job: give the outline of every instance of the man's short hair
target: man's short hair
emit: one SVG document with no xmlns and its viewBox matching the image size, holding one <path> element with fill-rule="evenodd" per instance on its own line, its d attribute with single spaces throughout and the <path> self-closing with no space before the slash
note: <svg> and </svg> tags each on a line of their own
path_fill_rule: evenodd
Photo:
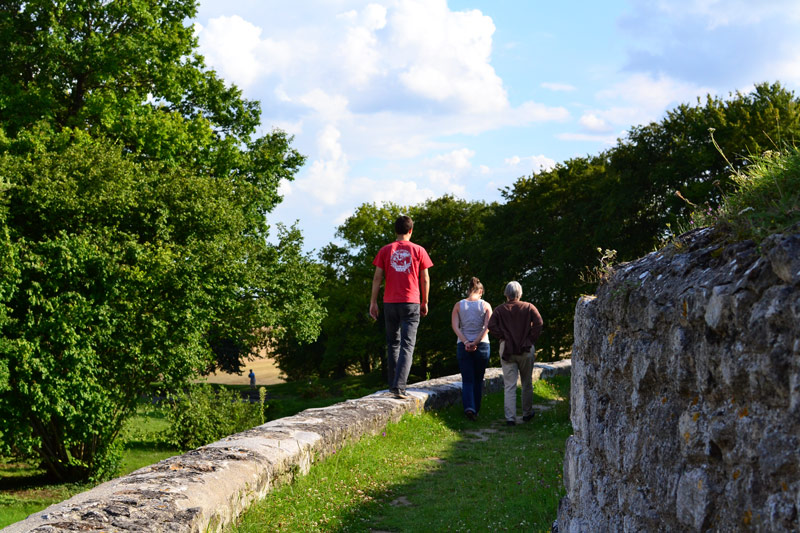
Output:
<svg viewBox="0 0 800 533">
<path fill-rule="evenodd" d="M 522 288 L 520 284 L 516 281 L 512 281 L 507 284 L 505 288 L 504 293 L 507 299 L 511 300 L 520 299 L 522 295 Z"/>
<path fill-rule="evenodd" d="M 395 222 L 395 233 L 398 235 L 404 235 L 410 232 L 413 228 L 413 220 L 408 216 L 404 215 L 397 218 Z"/>
</svg>

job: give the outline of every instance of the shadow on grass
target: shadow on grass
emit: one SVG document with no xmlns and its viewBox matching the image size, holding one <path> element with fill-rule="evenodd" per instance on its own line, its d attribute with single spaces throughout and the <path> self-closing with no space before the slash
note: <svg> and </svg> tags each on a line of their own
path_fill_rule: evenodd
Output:
<svg viewBox="0 0 800 533">
<path fill-rule="evenodd" d="M 450 408 L 417 416 L 406 415 L 399 424 L 390 424 L 382 435 L 364 438 L 323 461 L 293 485 L 283 487 L 246 513 L 235 531 L 270 531 L 403 532 L 501 530 L 549 531 L 564 491 L 561 477 L 565 442 L 570 433 L 568 395 L 569 381 L 568 377 L 537 383 L 535 404 L 548 404 L 555 396 L 563 399 L 528 423 L 511 426 L 504 425 L 502 392 L 486 395 L 478 421 L 469 421 L 463 415 L 460 402 Z"/>
<path fill-rule="evenodd" d="M 504 419 L 502 393 L 487 395 L 478 420 L 474 422 L 463 418 L 460 402 L 440 414 L 441 418 L 450 428 L 462 436 L 440 457 L 431 458 L 432 468 L 424 474 L 391 488 L 391 493 L 366 508 L 357 508 L 342 517 L 341 526 L 331 531 L 346 532 L 359 531 L 426 532 L 431 531 L 502 530 L 549 531 L 556 516 L 559 501 L 564 494 L 562 479 L 564 447 L 567 438 L 572 432 L 569 422 L 568 381 L 560 379 L 555 382 L 541 381 L 535 389 L 534 403 L 539 406 L 549 406 L 549 410 L 538 412 L 532 421 L 514 426 L 507 426 Z M 553 396 L 563 398 L 560 402 L 552 404 Z M 521 406 L 519 389 L 516 406 Z"/>
</svg>

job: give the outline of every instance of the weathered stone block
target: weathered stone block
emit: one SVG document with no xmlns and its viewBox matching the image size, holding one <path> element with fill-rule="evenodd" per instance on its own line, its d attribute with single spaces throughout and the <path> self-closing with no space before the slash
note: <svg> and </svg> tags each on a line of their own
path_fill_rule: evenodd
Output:
<svg viewBox="0 0 800 533">
<path fill-rule="evenodd" d="M 800 235 L 792 235 L 782 238 L 774 235 L 768 244 L 774 244 L 767 254 L 770 261 L 773 272 L 782 280 L 787 283 L 795 285 L 800 284 Z"/>
<path fill-rule="evenodd" d="M 678 485 L 676 503 L 676 514 L 681 524 L 689 527 L 694 531 L 700 531 L 708 528 L 713 502 L 709 476 L 704 468 L 698 468 L 684 473 L 680 478 Z"/>
<path fill-rule="evenodd" d="M 679 254 L 670 248 L 618 267 L 615 274 L 601 285 L 590 305 L 576 305 L 575 332 L 572 418 L 580 446 L 568 446 L 565 459 L 572 467 L 566 503 L 559 508 L 558 523 L 581 531 L 800 531 L 800 312 L 800 225 L 793 234 L 774 236 L 759 249 L 750 241 L 725 246 L 709 228 L 683 235 Z M 572 453 L 580 453 L 580 461 L 570 462 Z"/>
</svg>

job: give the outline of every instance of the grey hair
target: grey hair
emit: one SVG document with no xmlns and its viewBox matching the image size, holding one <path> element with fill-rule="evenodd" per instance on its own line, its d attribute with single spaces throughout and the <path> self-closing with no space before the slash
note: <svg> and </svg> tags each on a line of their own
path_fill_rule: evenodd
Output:
<svg viewBox="0 0 800 533">
<path fill-rule="evenodd" d="M 504 294 L 508 300 L 520 299 L 522 295 L 522 288 L 520 284 L 516 281 L 510 281 L 506 286 L 504 290 Z"/>
</svg>

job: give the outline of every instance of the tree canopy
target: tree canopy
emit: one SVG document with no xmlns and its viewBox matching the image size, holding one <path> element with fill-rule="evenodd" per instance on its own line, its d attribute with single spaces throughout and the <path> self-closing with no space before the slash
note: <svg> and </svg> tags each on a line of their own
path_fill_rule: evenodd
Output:
<svg viewBox="0 0 800 533">
<path fill-rule="evenodd" d="M 331 313 L 313 350 L 318 365 L 299 368 L 288 350 L 280 362 L 282 369 L 294 368 L 296 374 L 329 372 L 325 361 L 335 360 L 338 369 L 356 369 L 356 362 L 368 352 L 372 365 L 361 363 L 361 371 L 373 368 L 383 354 L 382 319 L 371 325 L 365 315 L 370 292 L 371 262 L 380 246 L 393 239 L 392 222 L 399 213 L 407 213 L 415 220 L 414 241 L 426 247 L 433 261 L 430 311 L 420 324 L 412 373 L 419 377 L 455 372 L 454 338 L 449 325 L 451 305 L 464 295 L 467 280 L 475 274 L 486 286 L 485 299 L 495 307 L 504 301 L 502 290 L 510 279 L 522 283 L 524 299 L 537 305 L 546 323 L 536 349 L 540 360 L 552 360 L 571 352 L 574 308 L 580 295 L 593 293 L 598 279 L 592 276 L 601 255 L 615 255 L 619 261 L 631 260 L 654 250 L 680 228 L 689 229 L 689 214 L 695 208 L 677 195 L 713 211 L 732 186 L 731 173 L 753 161 L 751 156 L 797 142 L 800 137 L 800 110 L 796 96 L 777 83 L 757 85 L 751 93 L 733 93 L 727 98 L 711 97 L 674 108 L 660 121 L 634 127 L 611 148 L 600 153 L 566 160 L 552 169 L 522 177 L 502 191 L 503 201 L 492 205 L 447 196 L 410 207 L 363 205 L 338 229 L 345 246 L 330 245 L 319 258 L 329 273 L 325 291 Z"/>
<path fill-rule="evenodd" d="M 280 200 L 278 183 L 292 177 L 305 160 L 291 145 L 292 138 L 278 130 L 256 137 L 261 108 L 204 66 L 188 19 L 195 15 L 196 2 L 184 0 L 131 1 L 77 0 L 0 1 L 0 152 L 2 190 L 0 239 L 4 245 L 0 265 L 4 278 L 0 285 L 0 346 L 4 355 L 0 371 L 0 429 L 4 453 L 39 457 L 53 474 L 68 480 L 113 472 L 115 436 L 137 400 L 153 380 L 175 385 L 219 365 L 235 371 L 251 351 L 284 334 L 302 342 L 316 339 L 324 310 L 314 296 L 321 279 L 319 269 L 302 250 L 302 237 L 297 229 L 278 227 L 278 244 L 269 244 L 266 216 Z"/>
</svg>

